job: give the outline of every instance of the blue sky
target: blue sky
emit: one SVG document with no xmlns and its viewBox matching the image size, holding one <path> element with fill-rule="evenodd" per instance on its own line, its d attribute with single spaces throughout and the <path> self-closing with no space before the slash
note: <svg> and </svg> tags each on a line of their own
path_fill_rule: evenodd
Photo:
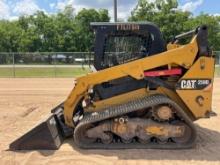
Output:
<svg viewBox="0 0 220 165">
<path fill-rule="evenodd" d="M 187 4 L 187 3 L 190 4 L 191 2 L 195 4 L 197 3 L 197 4 L 194 10 L 190 10 L 194 13 L 193 14 L 197 15 L 202 12 L 203 12 L 214 15 L 220 15 L 220 0 L 179 0 L 180 5 L 183 6 Z M 191 6 L 193 5 L 188 5 Z"/>
<path fill-rule="evenodd" d="M 111 17 L 113 12 L 112 8 L 112 4 L 113 0 L 0 0 L 0 19 L 7 19 L 11 20 L 16 19 L 21 15 L 25 15 L 24 14 L 28 15 L 32 14 L 38 10 L 41 10 L 49 14 L 55 13 L 59 11 L 62 11 L 66 5 L 72 5 L 75 10 L 76 14 L 80 9 L 85 8 L 105 8 L 109 10 Z M 202 12 L 208 13 L 214 15 L 220 15 L 220 0 L 179 0 L 179 9 L 192 12 L 195 16 Z M 138 0 L 118 0 L 118 12 L 119 18 L 125 19 L 130 15 L 130 11 L 134 8 L 137 3 Z M 152 2 L 155 0 L 148 0 Z"/>
</svg>

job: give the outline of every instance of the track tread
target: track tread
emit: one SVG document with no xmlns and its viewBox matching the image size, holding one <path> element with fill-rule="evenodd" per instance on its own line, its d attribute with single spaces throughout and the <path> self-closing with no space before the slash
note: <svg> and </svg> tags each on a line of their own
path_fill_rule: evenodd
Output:
<svg viewBox="0 0 220 165">
<path fill-rule="evenodd" d="M 85 114 L 83 118 L 80 122 L 76 127 L 74 131 L 74 143 L 81 148 L 90 149 L 125 149 L 140 148 L 161 149 L 184 149 L 193 147 L 195 142 L 196 136 L 196 129 L 194 125 L 190 119 L 185 113 L 179 105 L 170 99 L 166 96 L 161 94 L 156 94 L 154 95 L 148 96 L 131 101 L 125 104 L 118 105 L 103 109 L 103 110 L 98 112 Z M 108 119 L 127 114 L 138 110 L 141 109 L 155 106 L 159 104 L 167 104 L 167 103 L 172 105 L 173 106 L 174 106 L 177 111 L 177 115 L 181 117 L 189 126 L 192 130 L 192 136 L 191 140 L 187 143 L 186 144 L 182 144 L 174 143 L 170 142 L 166 144 L 161 144 L 151 143 L 144 145 L 136 142 L 128 144 L 118 143 L 104 144 L 100 143 L 96 143 L 86 144 L 82 143 L 80 136 L 80 132 L 83 127 L 89 124 L 90 124 L 102 121 Z"/>
</svg>

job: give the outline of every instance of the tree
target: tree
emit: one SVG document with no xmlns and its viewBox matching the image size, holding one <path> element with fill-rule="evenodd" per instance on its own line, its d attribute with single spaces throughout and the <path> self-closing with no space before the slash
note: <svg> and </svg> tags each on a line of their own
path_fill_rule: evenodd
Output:
<svg viewBox="0 0 220 165">
<path fill-rule="evenodd" d="M 0 48 L 2 52 L 9 52 L 18 51 L 20 41 L 21 37 L 22 29 L 19 27 L 17 22 L 2 21 L 0 24 L 0 37 L 1 35 L 0 42 Z"/>
<path fill-rule="evenodd" d="M 209 44 L 213 50 L 220 50 L 220 26 L 219 21 L 220 23 L 220 17 L 210 15 L 202 13 L 199 16 L 190 18 L 186 23 L 186 27 L 189 29 L 193 29 L 199 26 L 203 25 L 207 25 L 208 27 L 209 39 L 208 37 L 209 43 Z"/>
<path fill-rule="evenodd" d="M 131 16 L 128 21 L 149 21 L 154 23 L 158 25 L 163 33 L 164 37 L 167 42 L 174 36 L 189 30 L 195 29 L 195 28 L 204 24 L 208 25 L 209 29 L 209 42 L 212 46 L 214 50 L 219 50 L 220 48 L 220 26 L 219 21 L 220 23 L 220 17 L 217 17 L 210 15 L 202 13 L 196 17 L 191 14 L 193 13 L 181 11 L 178 7 L 178 1 L 176 0 L 156 0 L 155 3 L 151 3 L 146 0 L 139 0 L 137 5 L 135 9 L 132 11 Z"/>
<path fill-rule="evenodd" d="M 40 37 L 37 31 L 38 30 L 36 24 L 35 26 L 34 18 L 35 20 L 34 16 L 23 16 L 19 18 L 18 22 L 18 26 L 22 29 L 22 33 L 20 35 L 21 37 L 20 41 L 18 51 L 23 52 L 31 52 L 38 51 L 40 50 L 42 45 Z"/>
<path fill-rule="evenodd" d="M 132 11 L 131 16 L 128 21 L 147 21 L 152 22 L 159 26 L 163 34 L 166 41 L 168 41 L 174 36 L 183 32 L 187 30 L 184 24 L 190 17 L 192 13 L 182 11 L 177 9 L 178 5 L 178 4 L 177 0 L 156 0 L 155 3 L 151 2 L 148 2 L 148 0 L 139 0 L 137 5 L 135 9 Z"/>
<path fill-rule="evenodd" d="M 90 22 L 109 22 L 110 18 L 107 10 L 103 9 L 98 10 L 92 9 L 84 9 L 75 16 L 74 14 L 74 10 L 71 6 L 67 6 L 63 11 L 56 14 L 50 15 L 44 13 L 39 11 L 34 14 L 30 16 L 22 16 L 16 21 L 10 21 L 0 20 L 0 51 L 5 52 L 13 51 L 26 52 L 64 52 L 85 51 L 89 51 L 92 43 L 91 42 L 93 39 L 93 33 L 89 27 Z"/>
<path fill-rule="evenodd" d="M 20 52 L 63 52 L 86 51 L 90 51 L 91 46 L 93 45 L 94 35 L 90 27 L 90 22 L 109 22 L 110 20 L 108 10 L 104 9 L 97 10 L 93 9 L 83 9 L 75 15 L 72 6 L 67 6 L 64 10 L 56 14 L 47 14 L 41 11 L 29 16 L 22 16 L 17 20 L 14 21 L 0 20 L 0 52 L 13 52 L 11 51 Z M 157 0 L 153 3 L 151 3 L 147 0 L 139 0 L 138 3 L 132 12 L 128 21 L 149 21 L 157 24 L 160 28 L 167 43 L 174 36 L 183 32 L 191 30 L 202 24 L 207 24 L 209 27 L 209 39 L 210 45 L 212 45 L 214 50 L 220 50 L 220 17 L 217 17 L 202 13 L 198 16 L 194 16 L 189 12 L 185 12 L 179 9 L 178 8 L 178 0 Z"/>
<path fill-rule="evenodd" d="M 80 43 L 77 48 L 80 51 L 90 51 L 91 47 L 92 44 L 93 46 L 94 35 L 92 31 L 91 32 L 90 23 L 93 22 L 109 22 L 110 20 L 110 18 L 108 14 L 108 11 L 104 9 L 99 9 L 101 10 L 97 11 L 94 9 L 82 9 L 76 16 L 76 23 L 78 36 L 77 39 L 78 43 Z"/>
</svg>

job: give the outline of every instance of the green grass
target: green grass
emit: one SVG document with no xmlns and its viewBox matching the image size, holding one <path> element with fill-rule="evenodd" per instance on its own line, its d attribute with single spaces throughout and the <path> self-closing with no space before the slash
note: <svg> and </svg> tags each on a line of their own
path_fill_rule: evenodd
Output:
<svg viewBox="0 0 220 165">
<path fill-rule="evenodd" d="M 215 67 L 215 75 L 216 77 L 220 77 L 220 67 Z"/>
<path fill-rule="evenodd" d="M 80 68 L 70 68 L 71 67 L 67 68 L 30 68 L 15 68 L 15 77 L 20 78 L 25 78 L 40 77 L 38 78 L 44 77 L 42 78 L 51 77 L 77 77 L 83 75 L 84 75 L 89 72 L 89 68 L 84 68 L 86 69 Z M 0 68 L 0 77 L 3 78 L 7 78 L 14 77 L 14 73 L 13 68 Z"/>
<path fill-rule="evenodd" d="M 49 68 L 45 67 L 41 68 L 22 68 L 18 67 L 20 68 L 15 68 L 15 77 L 20 78 L 25 78 L 40 77 L 38 78 L 44 77 L 42 78 L 51 77 L 78 77 L 84 75 L 89 72 L 89 68 L 86 68 L 84 69 L 80 67 L 78 68 L 70 68 L 72 67 L 63 68 L 57 67 L 59 68 Z M 0 68 L 0 78 L 7 78 L 14 77 L 14 73 L 13 68 Z M 215 75 L 216 77 L 220 77 L 220 67 L 216 67 L 215 70 Z"/>
<path fill-rule="evenodd" d="M 0 68 L 0 77 L 2 78 L 5 77 L 3 78 L 13 77 L 13 69 L 9 68 Z"/>
</svg>

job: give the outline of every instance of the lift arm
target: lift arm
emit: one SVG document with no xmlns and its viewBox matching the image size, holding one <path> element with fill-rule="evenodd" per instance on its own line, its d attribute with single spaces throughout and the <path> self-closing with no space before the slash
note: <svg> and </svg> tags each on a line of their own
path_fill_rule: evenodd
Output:
<svg viewBox="0 0 220 165">
<path fill-rule="evenodd" d="M 76 79 L 76 84 L 66 100 L 64 104 L 64 116 L 65 122 L 69 127 L 74 127 L 73 118 L 74 113 L 75 115 L 77 105 L 87 93 L 89 89 L 93 88 L 94 85 L 127 76 L 130 76 L 138 80 L 144 78 L 144 71 L 163 66 L 171 64 L 176 64 L 183 67 L 187 69 L 191 67 L 195 59 L 198 52 L 197 35 L 196 35 L 189 44 L 181 46 L 181 47 L 164 52 L 159 54 L 144 58 L 124 64 L 110 68 L 99 71 L 95 73 L 91 73 L 85 76 Z"/>
</svg>

